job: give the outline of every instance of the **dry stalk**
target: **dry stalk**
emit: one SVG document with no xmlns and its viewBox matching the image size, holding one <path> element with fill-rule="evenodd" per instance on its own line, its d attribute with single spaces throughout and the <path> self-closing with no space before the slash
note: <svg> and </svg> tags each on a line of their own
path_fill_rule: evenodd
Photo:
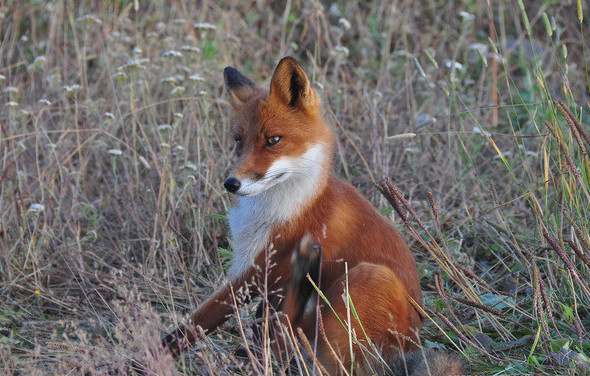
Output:
<svg viewBox="0 0 590 376">
<path fill-rule="evenodd" d="M 492 115 L 492 126 L 497 127 L 499 119 L 499 113 L 498 109 L 499 107 L 498 84 L 498 57 L 496 52 L 492 52 L 492 98 L 493 102 Z M 488 2 L 487 11 L 488 15 L 489 31 L 489 37 L 495 45 L 496 42 L 496 33 L 494 20 L 493 7 L 491 2 Z"/>
<path fill-rule="evenodd" d="M 570 246 L 581 260 L 585 263 L 588 268 L 590 268 L 590 260 L 583 252 L 583 251 L 578 248 L 574 242 L 570 239 L 567 240 L 567 241 Z"/>
<path fill-rule="evenodd" d="M 493 315 L 498 316 L 526 330 L 533 332 L 530 328 L 525 326 L 521 324 L 515 320 L 510 318 L 502 312 L 491 307 L 489 307 L 481 303 L 476 302 L 456 296 L 451 297 L 458 302 L 472 307 L 478 309 L 485 311 Z"/>
<path fill-rule="evenodd" d="M 570 224 L 574 229 L 580 241 L 588 253 L 589 251 L 590 253 L 590 244 L 586 238 L 582 230 L 569 214 L 568 211 L 564 211 L 564 213 Z"/>
<path fill-rule="evenodd" d="M 464 266 L 460 264 L 456 264 L 455 266 L 467 276 L 473 279 L 474 279 L 481 285 L 489 291 L 493 292 L 495 294 L 506 296 L 513 296 L 513 294 L 505 292 L 501 292 L 497 290 L 490 285 L 486 282 L 480 277 Z"/>
<path fill-rule="evenodd" d="M 586 132 L 581 124 L 577 118 L 572 112 L 565 104 L 562 100 L 557 102 L 554 102 L 566 120 L 578 142 L 584 154 L 587 154 L 582 142 L 581 143 L 580 134 L 590 146 L 590 136 Z"/>
<path fill-rule="evenodd" d="M 73 351 L 79 353 L 83 353 L 93 356 L 97 355 L 94 352 L 94 351 L 83 348 L 78 346 L 74 346 L 66 343 L 60 342 L 51 342 L 51 341 L 46 343 L 47 346 L 59 349 L 65 349 Z"/>
<path fill-rule="evenodd" d="M 436 273 L 434 277 L 435 286 L 437 291 L 447 306 L 449 306 L 448 297 L 445 290 L 443 286 L 442 280 L 440 276 L 440 273 Z"/>
<path fill-rule="evenodd" d="M 476 300 L 477 295 L 470 285 L 463 284 L 457 271 L 456 264 L 450 259 L 448 251 L 444 252 L 413 209 L 393 184 L 389 178 L 385 178 L 382 182 L 377 185 L 378 188 L 385 197 L 392 205 L 398 214 L 402 219 L 407 228 L 411 231 L 415 238 L 419 241 L 435 260 L 437 263 L 462 290 Z M 404 206 L 416 221 L 420 227 L 427 235 L 435 246 L 434 248 L 429 244 L 419 235 L 402 208 L 400 202 Z M 446 243 L 443 243 L 446 248 Z"/>
<path fill-rule="evenodd" d="M 442 298 L 446 305 L 449 311 L 452 316 L 459 324 L 464 331 L 470 335 L 473 336 L 457 316 L 453 308 L 448 299 L 448 296 L 445 290 L 442 279 L 438 272 L 435 276 L 435 286 L 437 291 Z M 464 300 L 468 301 L 467 299 Z"/>
<path fill-rule="evenodd" d="M 575 176 L 587 197 L 590 202 L 590 195 L 574 162 L 572 157 L 567 148 L 567 147 L 557 131 L 548 121 L 545 121 L 545 124 L 549 129 L 553 135 L 556 140 L 566 159 L 567 164 L 569 169 L 571 173 Z"/>
<path fill-rule="evenodd" d="M 323 320 L 322 315 L 319 315 L 319 322 L 320 320 L 319 326 L 321 334 L 332 355 L 337 362 L 340 368 L 340 369 L 346 376 L 350 376 L 350 375 L 344 366 L 340 358 L 336 353 L 334 349 L 331 345 L 329 341 L 325 332 L 325 329 L 323 325 Z"/>
<path fill-rule="evenodd" d="M 541 289 L 540 274 L 538 269 L 534 267 L 534 279 L 533 277 L 534 291 L 533 302 L 539 317 L 543 330 L 542 335 L 548 340 L 550 340 L 550 336 L 549 327 L 545 315 L 544 302 L 542 296 Z"/>
<path fill-rule="evenodd" d="M 539 286 L 539 291 L 544 304 L 544 306 L 551 321 L 560 338 L 564 338 L 563 337 L 557 326 L 552 312 L 553 308 L 550 300 L 547 293 L 547 289 L 543 280 L 540 276 L 540 272 L 534 263 L 534 271 L 536 274 Z"/>
<path fill-rule="evenodd" d="M 565 106 L 563 102 L 559 101 L 560 102 L 554 102 L 566 120 L 568 125 L 574 136 L 583 154 L 587 155 L 585 147 L 580 135 L 579 129 L 582 129 L 581 126 L 578 128 L 572 119 L 575 119 L 575 117 L 570 117 L 569 109 Z M 567 110 L 569 112 L 566 112 L 566 108 Z"/>
<path fill-rule="evenodd" d="M 330 106 L 326 106 L 326 108 L 331 115 L 334 120 L 349 142 L 359 157 L 363 164 L 373 184 L 376 184 L 372 171 L 363 155 L 351 138 L 346 130 L 342 125 L 335 114 Z"/>
<path fill-rule="evenodd" d="M 543 234 L 545 238 L 560 257 L 564 263 L 568 271 L 574 278 L 587 295 L 590 296 L 590 292 L 586 286 L 582 281 L 579 276 L 573 264 L 566 254 L 562 247 L 558 243 L 548 232 L 544 231 L 543 230 Z"/>
<path fill-rule="evenodd" d="M 450 322 L 450 320 L 440 313 L 435 311 L 430 311 L 435 315 L 454 331 L 457 336 L 464 342 L 473 347 L 482 353 L 492 358 L 499 359 L 491 354 L 486 350 L 467 338 L 462 332 L 458 330 L 456 326 Z"/>
<path fill-rule="evenodd" d="M 417 214 L 409 204 L 407 201 L 395 186 L 394 186 L 389 178 L 387 178 L 386 181 L 387 184 L 390 189 L 404 206 L 406 209 L 412 216 L 416 221 L 422 230 L 426 232 L 427 233 L 429 233 L 425 226 Z"/>
<path fill-rule="evenodd" d="M 584 336 L 584 335 L 580 321 L 578 317 L 574 317 L 573 320 L 574 327 L 577 334 L 580 347 L 582 347 Z"/>
<path fill-rule="evenodd" d="M 320 376 L 324 374 L 329 376 L 329 374 L 327 371 L 321 364 L 315 355 L 310 343 L 309 342 L 302 329 L 298 327 L 297 330 L 298 335 L 300 339 L 303 343 L 308 353 L 312 359 L 315 365 L 319 368 L 320 372 Z"/>
<path fill-rule="evenodd" d="M 395 193 L 391 188 L 392 184 L 389 178 L 387 178 L 377 185 L 381 192 L 390 203 L 396 212 L 400 217 L 406 226 L 411 228 L 411 224 L 409 221 L 405 212 L 402 208 L 398 197 Z"/>
<path fill-rule="evenodd" d="M 429 202 L 433 211 L 433 215 L 434 215 L 436 223 L 440 226 L 439 221 L 439 215 L 433 196 L 431 192 L 428 192 L 428 196 Z"/>
</svg>

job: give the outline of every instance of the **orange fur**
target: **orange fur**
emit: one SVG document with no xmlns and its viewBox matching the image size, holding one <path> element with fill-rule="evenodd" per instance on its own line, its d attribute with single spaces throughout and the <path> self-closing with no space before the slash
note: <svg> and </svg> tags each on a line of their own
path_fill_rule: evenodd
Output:
<svg viewBox="0 0 590 376">
<path fill-rule="evenodd" d="M 264 188 L 263 195 L 271 191 L 279 198 L 282 181 L 271 188 L 264 186 L 267 172 L 277 164 L 296 162 L 314 146 L 320 145 L 318 149 L 323 155 L 317 162 L 318 178 L 305 185 L 313 194 L 301 198 L 291 213 L 285 209 L 279 213 L 289 213 L 288 220 L 280 221 L 271 218 L 268 238 L 261 237 L 265 245 L 256 250 L 252 266 L 238 265 L 231 281 L 200 306 L 190 319 L 191 326 L 201 326 L 208 334 L 222 324 L 232 312 L 231 287 L 236 290 L 260 273 L 268 273 L 269 291 L 287 287 L 292 276 L 291 255 L 306 232 L 321 246 L 322 255 L 320 286 L 341 318 L 346 318 L 346 306 L 342 299 L 345 266 L 347 264 L 349 292 L 364 329 L 375 346 L 396 351 L 414 349 L 413 343 L 404 338 L 416 339 L 422 324 L 422 319 L 416 309 L 409 303 L 408 296 L 421 305 L 422 299 L 415 262 L 406 244 L 398 232 L 354 187 L 331 174 L 335 136 L 322 116 L 320 101 L 300 66 L 292 58 L 284 58 L 279 64 L 272 78 L 270 93 L 257 86 L 231 68 L 227 68 L 225 74 L 233 111 L 231 120 L 235 127 L 234 136 L 241 146 L 239 158 L 225 186 L 236 190 L 238 200 L 236 210 L 255 201 L 240 197 L 239 183 Z M 324 305 L 321 311 L 326 335 L 330 344 L 348 367 L 351 360 L 348 348 L 349 335 L 330 311 Z M 193 331 L 181 328 L 165 340 L 165 344 L 176 356 L 185 345 L 176 337 L 184 336 L 191 343 L 194 339 Z M 318 358 L 331 372 L 338 372 L 338 367 L 325 342 L 321 341 L 318 348 Z M 315 336 L 315 311 L 290 325 L 302 327 L 309 339 Z M 351 325 L 357 338 L 363 343 L 363 334 L 357 321 L 353 319 Z M 282 305 L 288 315 L 301 303 L 291 300 Z M 272 241 L 271 263 L 267 263 L 267 248 Z M 283 137 L 276 144 L 270 145 L 268 139 L 274 136 Z M 355 359 L 361 359 L 360 349 L 357 345 L 354 350 Z M 255 218 L 264 227 L 264 218 Z M 251 289 L 251 296 L 260 292 L 255 289 Z M 276 205 L 289 203 L 268 201 Z M 272 265 L 269 271 L 265 269 L 265 265 Z M 296 173 L 290 179 L 300 178 Z M 239 253 L 242 244 L 236 244 Z"/>
</svg>

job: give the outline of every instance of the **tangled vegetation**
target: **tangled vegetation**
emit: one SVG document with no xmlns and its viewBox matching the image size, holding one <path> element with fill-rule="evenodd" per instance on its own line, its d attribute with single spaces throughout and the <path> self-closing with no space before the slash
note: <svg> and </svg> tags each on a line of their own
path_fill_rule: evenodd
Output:
<svg viewBox="0 0 590 376">
<path fill-rule="evenodd" d="M 234 157 L 221 69 L 232 65 L 257 82 L 267 82 L 279 58 L 288 55 L 298 58 L 323 99 L 325 115 L 339 135 L 335 167 L 401 229 L 416 254 L 428 316 L 422 335 L 423 347 L 458 353 L 473 374 L 577 375 L 590 373 L 590 128 L 589 7 L 585 1 L 481 1 L 297 1 L 131 1 L 8 1 L 0 4 L 0 373 L 30 375 L 91 373 L 105 374 L 138 358 L 157 374 L 273 374 L 289 364 L 264 350 L 260 363 L 242 364 L 232 353 L 239 346 L 253 346 L 250 328 L 254 307 L 239 303 L 238 316 L 176 363 L 160 353 L 159 340 L 219 285 L 232 252 L 225 219 L 230 200 L 222 185 Z"/>
</svg>

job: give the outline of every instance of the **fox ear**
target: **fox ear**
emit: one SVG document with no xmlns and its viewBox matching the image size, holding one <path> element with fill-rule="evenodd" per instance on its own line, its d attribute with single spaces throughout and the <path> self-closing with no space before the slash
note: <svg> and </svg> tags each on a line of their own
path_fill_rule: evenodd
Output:
<svg viewBox="0 0 590 376">
<path fill-rule="evenodd" d="M 256 84 L 249 79 L 243 75 L 236 69 L 232 67 L 226 67 L 224 70 L 224 78 L 225 84 L 229 92 L 233 105 L 239 104 L 245 102 L 253 95 Z"/>
<path fill-rule="evenodd" d="M 272 77 L 270 87 L 270 97 L 279 102 L 292 108 L 305 109 L 315 103 L 315 96 L 309 80 L 304 71 L 295 59 L 288 57 L 284 57 L 278 64 L 276 69 Z"/>
</svg>

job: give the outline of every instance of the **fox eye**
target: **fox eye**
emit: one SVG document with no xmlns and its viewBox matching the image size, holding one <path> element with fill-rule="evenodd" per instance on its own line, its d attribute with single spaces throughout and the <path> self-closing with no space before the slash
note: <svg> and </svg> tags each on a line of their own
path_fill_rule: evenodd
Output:
<svg viewBox="0 0 590 376">
<path fill-rule="evenodd" d="M 267 139 L 265 144 L 271 146 L 277 144 L 282 138 L 282 136 L 273 136 Z"/>
<path fill-rule="evenodd" d="M 242 139 L 238 138 L 235 138 L 236 146 L 237 150 L 241 150 L 243 145 L 243 143 Z"/>
</svg>

